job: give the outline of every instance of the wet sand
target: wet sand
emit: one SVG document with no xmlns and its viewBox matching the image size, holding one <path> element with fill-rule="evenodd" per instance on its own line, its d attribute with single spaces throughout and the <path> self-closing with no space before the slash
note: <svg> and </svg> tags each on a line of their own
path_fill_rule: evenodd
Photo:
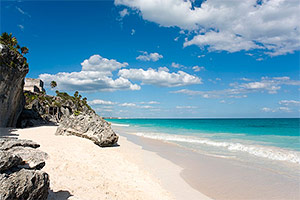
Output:
<svg viewBox="0 0 300 200">
<path fill-rule="evenodd" d="M 278 173 L 277 171 L 271 171 L 267 168 L 259 166 L 252 165 L 248 163 L 243 163 L 237 160 L 204 155 L 184 148 L 174 144 L 152 139 L 140 137 L 135 135 L 123 133 L 122 128 L 117 127 L 115 129 L 119 134 L 124 136 L 130 141 L 141 146 L 146 150 L 156 152 L 158 155 L 171 161 L 184 169 L 180 172 L 181 176 L 190 186 L 204 194 L 214 199 L 221 200 L 251 200 L 255 199 L 268 200 L 287 200 L 300 199 L 300 172 L 292 177 L 285 174 Z M 163 183 L 167 188 L 168 182 Z M 171 191 L 172 187 L 167 189 Z"/>
</svg>

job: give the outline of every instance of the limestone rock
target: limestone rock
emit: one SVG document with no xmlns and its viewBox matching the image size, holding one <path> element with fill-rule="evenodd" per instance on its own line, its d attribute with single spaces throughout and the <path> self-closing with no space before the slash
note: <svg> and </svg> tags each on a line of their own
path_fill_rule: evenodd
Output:
<svg viewBox="0 0 300 200">
<path fill-rule="evenodd" d="M 12 153 L 4 151 L 0 151 L 0 172 L 4 172 L 5 171 L 22 163 L 22 159 L 18 156 Z"/>
<path fill-rule="evenodd" d="M 77 116 L 73 115 L 69 117 L 64 117 L 60 123 L 59 127 L 57 128 L 56 135 L 74 135 L 92 140 L 94 143 L 102 147 L 106 147 L 115 145 L 118 141 L 118 137 L 112 129 L 109 123 L 102 118 L 95 114 L 82 114 Z"/>
<path fill-rule="evenodd" d="M 26 147 L 37 148 L 41 146 L 35 142 L 34 142 L 30 140 L 21 139 L 9 138 L 0 138 L 0 150 L 8 150 L 12 148 L 12 147 L 23 146 L 21 147 Z"/>
<path fill-rule="evenodd" d="M 13 200 L 17 199 L 22 200 L 43 200 L 47 199 L 49 186 L 49 177 L 47 173 L 37 170 L 31 170 L 21 169 L 21 170 L 11 174 L 0 174 L 0 200 Z"/>
<path fill-rule="evenodd" d="M 28 147 L 14 147 L 8 150 L 10 151 L 7 152 L 10 152 L 18 156 L 25 162 L 23 166 L 21 167 L 32 169 L 42 169 L 45 165 L 45 161 L 47 158 L 48 157 L 47 154 L 37 149 L 32 148 Z"/>
<path fill-rule="evenodd" d="M 0 138 L 0 200 L 14 200 L 18 199 L 23 200 L 43 200 L 47 199 L 49 186 L 49 179 L 48 174 L 39 170 L 44 167 L 47 154 L 35 148 L 40 146 L 36 143 L 29 140 L 21 140 L 13 138 Z"/>
<path fill-rule="evenodd" d="M 21 54 L 9 49 L 6 45 L 0 44 L 0 111 L 1 109 L 0 116 L 0 127 L 15 127 L 19 116 L 24 106 L 25 102 L 23 93 L 24 79 L 29 70 L 26 60 Z"/>
</svg>

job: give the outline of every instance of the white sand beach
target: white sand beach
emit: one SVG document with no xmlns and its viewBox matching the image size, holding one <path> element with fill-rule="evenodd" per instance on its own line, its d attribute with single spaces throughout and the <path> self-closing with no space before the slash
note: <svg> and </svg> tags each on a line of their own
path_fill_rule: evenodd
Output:
<svg viewBox="0 0 300 200">
<path fill-rule="evenodd" d="M 48 154 L 49 158 L 46 161 L 46 165 L 42 170 L 48 173 L 50 177 L 50 190 L 49 199 L 84 199 L 88 200 L 93 199 L 118 199 L 126 200 L 141 199 L 146 200 L 161 199 L 201 199 L 205 200 L 209 198 L 191 187 L 186 183 L 180 175 L 182 168 L 163 158 L 152 152 L 144 150 L 139 146 L 129 141 L 124 137 L 120 136 L 118 144 L 121 146 L 106 148 L 102 148 L 94 144 L 89 140 L 74 136 L 54 136 L 57 126 L 45 126 L 25 129 L 14 129 L 9 133 L 20 138 L 33 140 L 41 145 L 40 149 Z"/>
</svg>

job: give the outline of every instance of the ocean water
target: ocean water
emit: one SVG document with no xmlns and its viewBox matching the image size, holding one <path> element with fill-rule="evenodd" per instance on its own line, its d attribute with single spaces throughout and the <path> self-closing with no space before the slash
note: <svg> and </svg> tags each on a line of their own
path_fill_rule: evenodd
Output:
<svg viewBox="0 0 300 200">
<path fill-rule="evenodd" d="M 284 164 L 300 167 L 300 118 L 286 119 L 275 119 L 107 119 L 116 128 L 120 128 L 128 133 L 148 138 L 160 140 L 174 143 L 201 153 L 227 158 L 233 158 L 249 162 L 259 162 L 264 163 L 267 159 L 271 165 Z"/>
</svg>

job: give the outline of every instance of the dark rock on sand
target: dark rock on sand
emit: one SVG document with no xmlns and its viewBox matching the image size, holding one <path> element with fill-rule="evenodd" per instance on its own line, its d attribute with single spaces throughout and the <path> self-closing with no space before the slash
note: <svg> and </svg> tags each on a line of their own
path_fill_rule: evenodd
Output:
<svg viewBox="0 0 300 200">
<path fill-rule="evenodd" d="M 49 177 L 47 173 L 37 170 L 30 170 L 22 169 L 18 171 L 10 174 L 0 174 L 0 199 L 3 200 L 39 200 L 43 200 L 47 199 L 49 186 Z"/>
<path fill-rule="evenodd" d="M 12 148 L 13 147 L 21 146 L 22 147 L 26 147 L 37 148 L 41 146 L 35 142 L 34 142 L 30 140 L 21 139 L 9 138 L 0 138 L 0 150 L 8 150 Z"/>
<path fill-rule="evenodd" d="M 0 149 L 0 173 L 5 171 L 22 163 L 22 159 L 18 156 L 9 152 L 5 151 L 1 151 Z"/>
<path fill-rule="evenodd" d="M 0 138 L 0 200 L 17 200 L 15 199 L 24 200 L 43 200 L 47 199 L 49 186 L 49 178 L 48 174 L 44 172 L 39 170 L 44 167 L 47 154 L 35 148 L 40 146 L 36 143 L 29 140 L 22 140 L 11 138 Z"/>
</svg>

